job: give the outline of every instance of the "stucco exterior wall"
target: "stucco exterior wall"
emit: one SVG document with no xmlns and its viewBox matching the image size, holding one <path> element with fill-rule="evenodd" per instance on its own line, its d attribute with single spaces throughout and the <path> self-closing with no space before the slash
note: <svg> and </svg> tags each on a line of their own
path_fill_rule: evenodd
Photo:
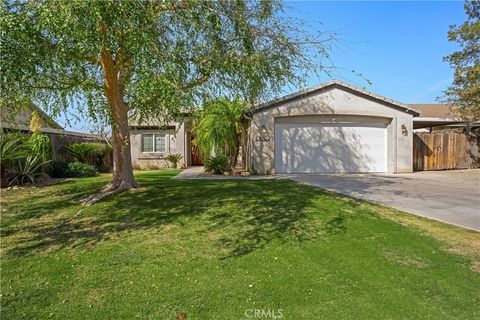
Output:
<svg viewBox="0 0 480 320">
<path fill-rule="evenodd" d="M 132 159 L 132 164 L 134 169 L 156 169 L 168 167 L 170 163 L 164 158 L 169 154 L 181 154 L 183 158 L 178 165 L 182 166 L 186 165 L 185 161 L 188 159 L 187 148 L 187 143 L 184 123 L 175 123 L 170 125 L 175 126 L 175 129 L 140 129 L 133 127 L 130 131 L 130 143 Z M 165 133 L 166 148 L 166 152 L 162 153 L 142 152 L 142 134 L 150 134 L 153 133 Z"/>
<path fill-rule="evenodd" d="M 413 172 L 412 158 L 413 154 L 413 115 L 380 102 L 337 87 L 333 87 L 292 100 L 279 103 L 275 106 L 253 114 L 252 122 L 249 133 L 251 155 L 250 156 L 252 169 L 260 174 L 275 174 L 274 150 L 275 142 L 275 123 L 296 121 L 301 122 L 309 121 L 345 123 L 379 121 L 387 123 L 387 173 Z M 265 126 L 266 134 L 270 137 L 270 141 L 256 141 L 258 136 L 262 135 L 262 126 Z M 402 126 L 406 128 L 406 135 L 402 129 Z"/>
</svg>

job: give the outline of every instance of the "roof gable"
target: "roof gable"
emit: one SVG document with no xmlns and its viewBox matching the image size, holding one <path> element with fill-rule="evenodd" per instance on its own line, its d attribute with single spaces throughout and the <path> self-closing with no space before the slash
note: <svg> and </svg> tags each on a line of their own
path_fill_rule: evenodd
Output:
<svg viewBox="0 0 480 320">
<path fill-rule="evenodd" d="M 253 113 L 261 112 L 268 109 L 281 105 L 285 103 L 300 99 L 335 88 L 372 100 L 389 107 L 417 116 L 419 115 L 418 111 L 410 106 L 403 104 L 399 102 L 374 93 L 368 91 L 344 82 L 336 80 L 331 80 L 331 81 L 290 94 L 261 104 L 257 105 L 253 111 Z"/>
<path fill-rule="evenodd" d="M 59 124 L 51 117 L 40 108 L 33 103 L 30 103 L 19 106 L 15 112 L 10 112 L 10 110 L 6 110 L 4 109 L 0 110 L 2 126 L 7 127 L 16 128 L 14 127 L 22 128 L 22 130 L 29 130 L 29 125 L 31 118 L 33 112 L 35 112 L 40 116 L 42 129 L 50 128 L 51 129 L 63 130 L 63 127 Z"/>
<path fill-rule="evenodd" d="M 28 106 L 32 109 L 32 113 L 33 111 L 37 111 L 46 123 L 50 125 L 48 126 L 54 129 L 58 129 L 63 130 L 63 127 L 50 116 L 40 108 L 34 104 L 32 103 Z"/>
</svg>

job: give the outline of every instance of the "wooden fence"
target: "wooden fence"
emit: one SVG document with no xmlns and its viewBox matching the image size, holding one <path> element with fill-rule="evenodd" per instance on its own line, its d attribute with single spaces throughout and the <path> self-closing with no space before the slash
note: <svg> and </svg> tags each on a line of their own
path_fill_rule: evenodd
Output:
<svg viewBox="0 0 480 320">
<path fill-rule="evenodd" d="M 464 169 L 469 168 L 476 168 L 480 167 L 480 139 L 478 134 L 461 132 L 446 131 L 435 133 L 415 133 L 413 143 L 413 165 L 415 171 L 432 170 Z"/>
<path fill-rule="evenodd" d="M 49 136 L 52 147 L 52 159 L 56 160 L 69 161 L 74 160 L 73 157 L 64 150 L 65 146 L 76 143 L 88 142 L 95 143 L 106 143 L 104 140 L 98 137 L 89 135 L 72 134 L 68 133 L 65 134 L 61 133 L 45 133 Z M 106 154 L 103 163 L 110 169 L 112 165 L 112 153 Z"/>
</svg>

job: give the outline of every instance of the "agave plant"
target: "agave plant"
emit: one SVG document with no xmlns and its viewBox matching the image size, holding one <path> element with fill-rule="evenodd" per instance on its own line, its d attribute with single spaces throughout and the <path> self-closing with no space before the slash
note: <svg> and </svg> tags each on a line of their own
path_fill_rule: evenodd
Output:
<svg viewBox="0 0 480 320">
<path fill-rule="evenodd" d="M 75 144 L 71 144 L 67 146 L 64 147 L 64 150 L 71 155 L 77 160 L 80 162 L 85 163 L 89 163 L 96 154 L 97 152 L 97 147 L 94 145 L 90 143 L 77 143 Z"/>
<path fill-rule="evenodd" d="M 181 154 L 170 154 L 166 156 L 165 159 L 171 163 L 171 167 L 173 168 L 177 168 L 178 163 L 180 162 L 183 157 Z"/>
<path fill-rule="evenodd" d="M 0 163 L 1 187 L 4 187 L 8 185 L 6 170 L 6 166 L 8 162 L 22 158 L 28 154 L 28 149 L 25 142 L 25 138 L 22 134 L 14 133 L 7 133 L 0 136 Z"/>
<path fill-rule="evenodd" d="M 16 176 L 10 181 L 10 185 L 17 184 L 25 184 L 26 181 L 30 181 L 33 185 L 35 182 L 35 177 L 41 174 L 40 170 L 41 166 L 51 161 L 42 161 L 42 155 L 30 155 L 23 159 L 18 159 L 18 172 Z"/>
<path fill-rule="evenodd" d="M 27 148 L 25 144 L 25 138 L 22 134 L 16 133 L 9 133 L 5 134 L 1 134 L 0 139 L 0 157 L 1 161 L 8 161 L 15 160 L 24 156 L 27 154 Z"/>
</svg>

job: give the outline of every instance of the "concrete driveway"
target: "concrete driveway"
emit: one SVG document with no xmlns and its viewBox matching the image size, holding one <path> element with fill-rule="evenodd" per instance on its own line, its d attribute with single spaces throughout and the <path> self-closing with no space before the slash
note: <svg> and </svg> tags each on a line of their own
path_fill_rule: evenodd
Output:
<svg viewBox="0 0 480 320">
<path fill-rule="evenodd" d="M 295 181 L 323 188 L 347 195 L 363 199 L 395 208 L 417 215 L 437 220 L 475 230 L 480 232 L 480 169 L 473 169 L 469 170 L 439 171 L 427 171 L 408 174 L 314 174 L 283 175 Z"/>
</svg>

